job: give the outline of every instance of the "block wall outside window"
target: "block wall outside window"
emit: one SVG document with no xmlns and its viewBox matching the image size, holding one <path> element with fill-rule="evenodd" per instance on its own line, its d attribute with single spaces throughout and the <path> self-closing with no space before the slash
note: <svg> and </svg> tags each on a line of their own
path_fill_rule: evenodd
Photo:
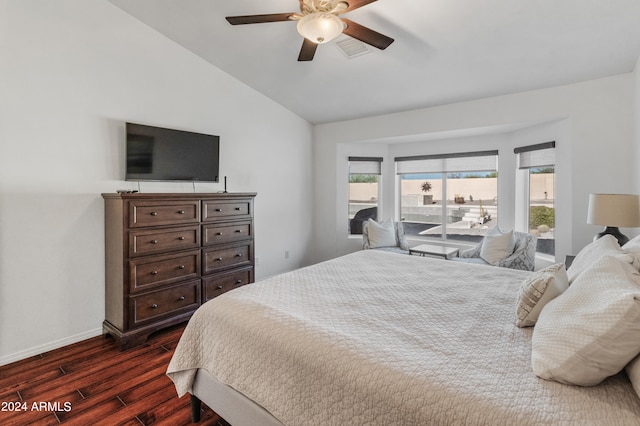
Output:
<svg viewBox="0 0 640 426">
<path fill-rule="evenodd" d="M 401 175 L 401 216 L 406 233 L 414 237 L 429 239 L 443 239 L 478 243 L 489 230 L 497 224 L 497 171 L 479 171 L 472 172 L 428 174 L 413 174 Z M 426 186 L 430 191 L 423 191 Z"/>
</svg>

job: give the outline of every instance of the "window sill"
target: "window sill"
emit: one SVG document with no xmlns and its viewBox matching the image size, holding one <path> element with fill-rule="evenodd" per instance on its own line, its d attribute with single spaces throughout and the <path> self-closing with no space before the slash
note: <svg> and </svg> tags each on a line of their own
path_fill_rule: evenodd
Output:
<svg viewBox="0 0 640 426">
<path fill-rule="evenodd" d="M 541 253 L 536 253 L 536 254 L 535 258 L 536 262 L 535 270 L 539 270 L 552 265 L 556 263 L 555 256 Z"/>
</svg>

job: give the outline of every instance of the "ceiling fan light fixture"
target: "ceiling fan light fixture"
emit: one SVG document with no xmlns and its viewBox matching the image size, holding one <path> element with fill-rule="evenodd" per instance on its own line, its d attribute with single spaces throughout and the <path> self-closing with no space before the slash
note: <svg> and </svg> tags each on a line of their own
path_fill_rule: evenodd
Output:
<svg viewBox="0 0 640 426">
<path fill-rule="evenodd" d="M 326 43 L 338 37 L 344 31 L 344 24 L 340 18 L 334 14 L 323 12 L 315 12 L 304 16 L 297 22 L 297 29 L 300 35 L 313 42 L 319 44 Z"/>
</svg>

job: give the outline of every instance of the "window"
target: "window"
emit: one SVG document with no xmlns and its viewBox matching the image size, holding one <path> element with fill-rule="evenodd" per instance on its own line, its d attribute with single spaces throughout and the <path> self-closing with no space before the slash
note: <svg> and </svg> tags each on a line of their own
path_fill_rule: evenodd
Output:
<svg viewBox="0 0 640 426">
<path fill-rule="evenodd" d="M 382 158 L 362 157 L 349 157 L 349 207 L 348 212 L 349 218 L 349 234 L 353 235 L 362 234 L 362 223 L 370 218 L 377 220 L 377 216 L 379 203 L 379 183 L 381 172 L 381 166 Z"/>
<path fill-rule="evenodd" d="M 400 181 L 400 213 L 406 235 L 428 239 L 444 239 L 471 242 L 479 242 L 488 230 L 497 225 L 497 150 L 465 153 L 396 158 L 397 173 Z"/>
<path fill-rule="evenodd" d="M 518 155 L 518 166 L 521 172 L 526 174 L 525 179 L 528 188 L 528 205 L 526 211 L 527 216 L 528 232 L 538 237 L 537 252 L 550 255 L 555 255 L 555 240 L 554 236 L 555 226 L 555 141 L 541 144 L 517 148 L 513 151 Z"/>
</svg>

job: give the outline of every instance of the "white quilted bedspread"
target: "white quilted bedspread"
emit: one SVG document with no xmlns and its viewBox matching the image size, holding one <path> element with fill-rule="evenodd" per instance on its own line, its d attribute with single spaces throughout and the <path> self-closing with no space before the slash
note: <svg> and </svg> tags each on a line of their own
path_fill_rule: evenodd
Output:
<svg viewBox="0 0 640 426">
<path fill-rule="evenodd" d="M 640 402 L 624 374 L 613 376 L 597 387 L 585 388 L 565 385 L 536 378 L 531 369 L 531 330 L 515 327 L 515 301 L 520 284 L 529 272 L 366 250 L 242 287 L 206 303 L 192 316 L 167 371 L 180 395 L 189 392 L 196 368 L 203 368 L 270 411 L 273 415 L 286 425 L 557 425 L 640 425 Z"/>
</svg>

